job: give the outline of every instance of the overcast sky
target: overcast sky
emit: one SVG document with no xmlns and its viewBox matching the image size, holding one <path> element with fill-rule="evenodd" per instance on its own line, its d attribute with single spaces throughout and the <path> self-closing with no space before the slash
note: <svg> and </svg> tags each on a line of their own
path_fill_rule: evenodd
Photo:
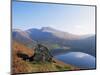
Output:
<svg viewBox="0 0 100 75">
<path fill-rule="evenodd" d="M 42 27 L 53 27 L 53 28 L 67 32 L 69 32 L 75 34 L 81 35 L 88 34 L 95 34 L 95 7 L 91 6 L 85 6 L 71 5 L 67 5 L 51 4 L 38 3 L 24 2 L 17 2 L 13 1 L 12 10 L 12 25 L 13 23 L 12 27 L 15 29 L 21 29 L 25 30 L 31 28 L 38 28 L 40 29 Z"/>
</svg>

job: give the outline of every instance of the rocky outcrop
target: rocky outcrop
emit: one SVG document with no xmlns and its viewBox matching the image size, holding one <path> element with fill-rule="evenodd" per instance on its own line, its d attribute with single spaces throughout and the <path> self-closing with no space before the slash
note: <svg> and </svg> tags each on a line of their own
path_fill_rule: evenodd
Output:
<svg viewBox="0 0 100 75">
<path fill-rule="evenodd" d="M 31 61 L 33 57 L 34 62 L 35 61 L 40 62 L 44 62 L 48 61 L 48 62 L 52 61 L 52 56 L 48 48 L 44 46 L 41 44 L 37 44 L 37 47 L 35 48 L 35 52 L 33 56 L 31 57 L 30 58 Z"/>
</svg>

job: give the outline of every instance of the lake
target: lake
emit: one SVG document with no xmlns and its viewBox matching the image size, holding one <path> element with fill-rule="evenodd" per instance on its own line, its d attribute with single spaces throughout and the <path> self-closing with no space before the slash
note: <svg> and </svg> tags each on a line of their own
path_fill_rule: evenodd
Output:
<svg viewBox="0 0 100 75">
<path fill-rule="evenodd" d="M 80 52 L 70 52 L 66 53 L 54 56 L 55 58 L 59 60 L 64 62 L 65 63 L 70 64 L 77 67 L 84 69 L 92 69 L 96 68 L 95 65 L 96 61 L 95 63 L 95 57 L 86 53 Z"/>
</svg>

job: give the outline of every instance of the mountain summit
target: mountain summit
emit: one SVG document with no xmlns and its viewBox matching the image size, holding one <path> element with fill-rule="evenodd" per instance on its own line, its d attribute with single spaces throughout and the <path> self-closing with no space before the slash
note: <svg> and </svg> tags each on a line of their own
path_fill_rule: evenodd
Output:
<svg viewBox="0 0 100 75">
<path fill-rule="evenodd" d="M 62 31 L 49 27 L 43 27 L 40 29 L 32 28 L 24 31 L 22 30 L 17 29 L 13 30 L 12 34 L 13 38 L 13 40 L 15 40 L 24 44 L 30 47 L 34 47 L 32 46 L 36 44 L 36 41 L 40 41 L 38 42 L 45 44 L 48 48 L 61 47 L 68 46 L 72 48 L 73 48 L 74 52 L 75 50 L 78 51 L 88 53 L 92 55 L 95 55 L 95 44 L 94 46 L 95 42 L 95 37 L 94 35 L 89 37 L 88 38 L 88 34 L 87 36 L 82 36 L 71 34 L 67 32 Z"/>
<path fill-rule="evenodd" d="M 51 27 L 43 27 L 42 26 L 41 31 L 46 32 L 54 32 L 59 31 Z"/>
<path fill-rule="evenodd" d="M 76 35 L 66 32 L 55 29 L 51 27 L 42 27 L 41 30 L 43 32 L 47 32 L 52 34 L 52 35 L 57 37 L 61 39 L 70 40 L 75 40 L 80 38 L 80 36 Z"/>
</svg>

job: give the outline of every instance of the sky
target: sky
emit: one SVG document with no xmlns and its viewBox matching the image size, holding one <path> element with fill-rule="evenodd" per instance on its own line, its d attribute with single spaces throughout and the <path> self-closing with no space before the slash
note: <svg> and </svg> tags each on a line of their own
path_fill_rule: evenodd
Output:
<svg viewBox="0 0 100 75">
<path fill-rule="evenodd" d="M 69 5 L 53 4 L 40 3 L 26 2 L 19 2 L 13 1 L 12 4 L 12 28 L 15 29 L 19 29 L 26 30 L 32 28 L 36 28 L 40 29 L 42 27 L 51 27 L 62 31 L 67 32 L 74 34 L 80 35 L 91 34 L 95 34 L 95 7 L 93 6 L 85 6 L 73 5 Z"/>
</svg>

